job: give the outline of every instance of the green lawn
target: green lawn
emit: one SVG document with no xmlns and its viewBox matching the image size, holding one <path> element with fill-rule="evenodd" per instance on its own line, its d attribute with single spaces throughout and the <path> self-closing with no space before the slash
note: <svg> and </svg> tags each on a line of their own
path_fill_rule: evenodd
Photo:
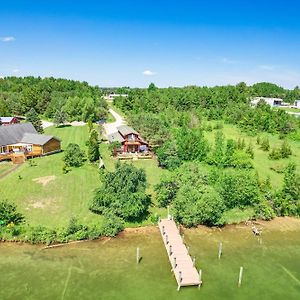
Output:
<svg viewBox="0 0 300 300">
<path fill-rule="evenodd" d="M 91 213 L 88 209 L 88 205 L 95 189 L 99 184 L 100 180 L 97 166 L 86 162 L 81 168 L 74 168 L 67 174 L 63 174 L 62 170 L 63 164 L 63 153 L 60 153 L 31 160 L 37 165 L 32 167 L 28 161 L 15 171 L 4 178 L 0 180 L 1 198 L 11 200 L 15 202 L 20 210 L 25 216 L 29 224 L 34 225 L 42 225 L 52 227 L 66 226 L 71 216 L 75 216 L 84 224 L 89 224 L 102 221 L 102 217 Z M 54 135 L 62 140 L 62 149 L 65 149 L 70 142 L 79 144 L 81 148 L 86 150 L 86 141 L 88 138 L 88 131 L 87 126 L 81 127 L 75 127 L 67 126 L 60 128 L 50 127 L 45 130 L 46 134 Z M 154 194 L 153 186 L 159 182 L 161 175 L 168 172 L 161 169 L 157 166 L 157 162 L 154 158 L 153 160 L 142 160 L 130 162 L 137 167 L 145 169 L 146 174 L 149 185 L 147 190 L 149 194 Z M 116 159 L 112 158 L 108 149 L 108 144 L 102 143 L 100 147 L 101 153 L 107 170 L 112 171 L 115 167 Z M 149 210 L 153 213 L 165 214 L 165 210 L 154 206 Z M 151 223 L 150 218 L 139 224 L 127 223 L 128 227 L 146 225 Z M 0 173 L 8 168 L 12 166 L 10 162 L 5 164 L 0 164 Z M 44 180 L 49 178 L 52 180 L 44 185 L 33 180 Z"/>
<path fill-rule="evenodd" d="M 0 163 L 0 175 L 7 171 L 13 167 L 12 163 L 10 162 L 9 162 L 4 161 Z"/>
<path fill-rule="evenodd" d="M 300 113 L 300 109 L 289 107 L 278 107 L 278 109 L 281 109 L 287 111 L 287 112 L 291 112 Z"/>
<path fill-rule="evenodd" d="M 64 153 L 61 153 L 34 159 L 36 166 L 30 166 L 28 161 L 15 171 L 4 178 L 0 180 L 1 198 L 12 200 L 17 204 L 19 208 L 25 215 L 28 222 L 33 225 L 58 226 L 64 226 L 72 215 L 76 216 L 82 222 L 86 224 L 93 222 L 97 222 L 102 219 L 88 210 L 88 203 L 92 196 L 94 189 L 99 185 L 99 177 L 97 167 L 86 162 L 84 166 L 79 168 L 73 168 L 71 172 L 67 174 L 63 174 L 62 169 L 63 165 L 62 158 Z M 83 149 L 88 136 L 87 127 L 68 127 L 58 128 L 50 127 L 45 130 L 47 134 L 52 134 L 58 137 L 62 140 L 62 148 L 65 149 L 68 143 L 73 142 L 78 143 Z M 40 183 L 33 181 L 35 179 L 54 175 L 54 179 L 44 186 Z"/>
</svg>

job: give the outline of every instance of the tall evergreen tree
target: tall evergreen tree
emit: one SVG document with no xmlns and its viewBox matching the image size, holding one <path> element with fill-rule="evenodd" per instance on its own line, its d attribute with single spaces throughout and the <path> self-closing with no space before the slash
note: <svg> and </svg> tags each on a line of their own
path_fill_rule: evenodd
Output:
<svg viewBox="0 0 300 300">
<path fill-rule="evenodd" d="M 88 158 L 90 162 L 94 162 L 98 160 L 100 157 L 99 145 L 99 141 L 98 134 L 96 130 L 92 130 L 90 136 L 88 143 Z"/>
<path fill-rule="evenodd" d="M 43 133 L 42 121 L 37 113 L 34 108 L 31 108 L 29 112 L 26 115 L 26 121 L 32 123 L 32 124 L 39 133 Z"/>
</svg>

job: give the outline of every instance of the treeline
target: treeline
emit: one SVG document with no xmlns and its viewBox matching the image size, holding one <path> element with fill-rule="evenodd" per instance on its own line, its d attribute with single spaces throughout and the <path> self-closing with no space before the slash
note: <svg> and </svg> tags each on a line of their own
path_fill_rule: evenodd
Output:
<svg viewBox="0 0 300 300">
<path fill-rule="evenodd" d="M 248 87 L 245 83 L 241 83 L 235 86 L 200 87 L 192 86 L 181 88 L 172 88 L 160 89 L 151 84 L 148 89 L 131 89 L 128 97 L 120 97 L 115 99 L 115 105 L 128 113 L 132 124 L 147 138 L 153 139 L 153 144 L 158 143 L 159 145 L 161 139 L 165 139 L 166 132 L 173 128 L 184 124 L 193 126 L 197 123 L 201 123 L 204 119 L 211 120 L 223 120 L 228 123 L 235 124 L 249 133 L 255 134 L 261 131 L 272 133 L 278 133 L 282 136 L 295 132 L 299 127 L 300 121 L 284 112 L 284 111 L 273 109 L 268 105 L 261 103 L 255 108 L 250 108 L 250 102 L 252 97 L 257 96 L 281 97 L 287 101 L 291 102 L 300 97 L 300 91 L 298 87 L 291 91 L 279 87 L 273 84 L 265 83 L 261 83 Z"/>
<path fill-rule="evenodd" d="M 0 80 L 0 116 L 25 115 L 33 107 L 39 115 L 41 114 L 48 118 L 54 118 L 58 113 L 63 113 L 66 119 L 70 121 L 79 120 L 88 121 L 88 119 L 97 120 L 105 117 L 107 113 L 107 106 L 102 97 L 102 90 L 98 87 L 92 87 L 86 82 L 82 82 L 71 80 L 50 78 L 30 77 L 6 77 Z"/>
</svg>

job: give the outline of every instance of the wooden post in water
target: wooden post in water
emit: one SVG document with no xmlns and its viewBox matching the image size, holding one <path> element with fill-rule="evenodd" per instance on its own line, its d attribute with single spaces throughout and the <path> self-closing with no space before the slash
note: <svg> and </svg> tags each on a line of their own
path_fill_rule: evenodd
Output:
<svg viewBox="0 0 300 300">
<path fill-rule="evenodd" d="M 177 265 L 176 262 L 176 257 L 174 257 L 173 260 L 173 268 L 175 269 Z"/>
<path fill-rule="evenodd" d="M 241 265 L 239 274 L 238 287 L 240 287 L 241 286 L 243 273 L 243 268 Z"/>
<path fill-rule="evenodd" d="M 222 243 L 219 244 L 218 258 L 219 260 L 221 258 L 222 252 Z"/>
<path fill-rule="evenodd" d="M 177 291 L 179 291 L 181 286 L 182 277 L 182 273 L 180 270 L 178 273 L 178 280 L 179 278 L 178 282 L 179 280 Z"/>
<path fill-rule="evenodd" d="M 172 245 L 169 245 L 169 256 L 173 255 L 172 254 Z"/>
<path fill-rule="evenodd" d="M 165 232 L 165 228 L 166 227 L 162 226 L 162 233 L 164 236 Z"/>
<path fill-rule="evenodd" d="M 166 244 L 168 244 L 168 235 L 166 233 L 165 238 Z"/>
<path fill-rule="evenodd" d="M 199 290 L 202 284 L 202 269 L 200 269 L 199 272 L 199 285 L 198 288 L 199 286 Z"/>
<path fill-rule="evenodd" d="M 140 260 L 140 251 L 139 247 L 137 247 L 136 256 L 136 263 L 139 264 Z"/>
</svg>

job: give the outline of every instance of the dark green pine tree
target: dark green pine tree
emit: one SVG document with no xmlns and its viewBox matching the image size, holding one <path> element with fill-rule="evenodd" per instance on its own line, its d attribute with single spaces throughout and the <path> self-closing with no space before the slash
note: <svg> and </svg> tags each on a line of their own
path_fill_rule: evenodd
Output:
<svg viewBox="0 0 300 300">
<path fill-rule="evenodd" d="M 32 123 L 32 124 L 36 130 L 40 133 L 43 133 L 42 121 L 37 113 L 34 108 L 31 108 L 29 112 L 26 115 L 26 121 Z"/>
<path fill-rule="evenodd" d="M 88 143 L 88 158 L 90 162 L 94 162 L 98 160 L 100 157 L 99 145 L 99 141 L 98 134 L 96 130 L 92 130 L 90 136 Z"/>
</svg>

